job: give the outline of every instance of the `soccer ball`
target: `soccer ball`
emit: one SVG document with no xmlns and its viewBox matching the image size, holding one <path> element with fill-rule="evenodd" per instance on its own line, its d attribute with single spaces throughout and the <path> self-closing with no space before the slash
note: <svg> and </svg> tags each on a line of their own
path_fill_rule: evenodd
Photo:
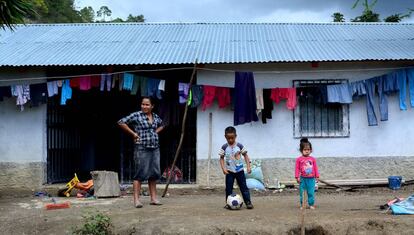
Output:
<svg viewBox="0 0 414 235">
<path fill-rule="evenodd" d="M 236 210 L 241 208 L 243 204 L 243 201 L 240 195 L 236 194 L 232 194 L 227 197 L 227 204 L 230 208 L 231 209 Z"/>
</svg>

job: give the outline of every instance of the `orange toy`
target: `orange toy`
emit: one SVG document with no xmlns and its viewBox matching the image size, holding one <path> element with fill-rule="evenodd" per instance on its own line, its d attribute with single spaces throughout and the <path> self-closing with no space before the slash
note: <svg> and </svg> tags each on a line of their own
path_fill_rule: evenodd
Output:
<svg viewBox="0 0 414 235">
<path fill-rule="evenodd" d="M 65 197 L 70 197 L 70 193 L 74 187 L 75 188 L 81 190 L 87 191 L 93 187 L 93 180 L 88 180 L 87 182 L 83 183 L 80 182 L 78 178 L 76 172 L 74 175 L 74 178 L 66 184 L 66 189 L 64 189 L 63 195 L 67 196 Z"/>
<path fill-rule="evenodd" d="M 70 193 L 73 188 L 80 182 L 75 172 L 74 177 L 74 178 L 66 184 L 67 189 L 66 190 L 64 193 L 65 196 L 68 197 L 70 196 Z"/>
<path fill-rule="evenodd" d="M 94 183 L 93 185 L 93 180 L 88 180 L 87 182 L 83 183 L 78 182 L 74 187 L 80 190 L 88 191 L 92 186 L 93 188 Z"/>
</svg>

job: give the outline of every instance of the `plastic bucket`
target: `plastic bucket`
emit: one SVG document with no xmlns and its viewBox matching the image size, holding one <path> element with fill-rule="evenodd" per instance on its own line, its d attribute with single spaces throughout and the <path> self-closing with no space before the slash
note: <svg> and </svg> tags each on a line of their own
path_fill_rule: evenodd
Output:
<svg viewBox="0 0 414 235">
<path fill-rule="evenodd" d="M 402 180 L 402 176 L 389 176 L 388 178 L 389 188 L 395 190 L 400 188 L 401 186 Z"/>
</svg>

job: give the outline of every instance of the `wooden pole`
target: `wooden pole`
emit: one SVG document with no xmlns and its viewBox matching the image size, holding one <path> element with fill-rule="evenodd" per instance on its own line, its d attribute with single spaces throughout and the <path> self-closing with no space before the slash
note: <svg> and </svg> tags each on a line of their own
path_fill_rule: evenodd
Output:
<svg viewBox="0 0 414 235">
<path fill-rule="evenodd" d="M 301 235 L 305 235 L 305 213 L 307 202 L 307 194 L 305 189 L 303 192 L 303 200 L 301 208 Z"/>
<path fill-rule="evenodd" d="M 176 151 L 175 155 L 170 171 L 170 173 L 167 180 L 166 186 L 162 195 L 162 197 L 165 197 L 172 177 L 172 172 L 174 168 L 180 152 L 181 150 L 182 145 L 184 137 L 186 120 L 187 119 L 188 103 L 188 99 L 191 97 L 189 96 L 188 95 L 185 105 L 185 109 L 184 111 L 182 124 L 181 133 L 179 144 Z M 196 58 L 193 69 L 189 84 L 189 92 L 191 88 L 193 83 L 197 67 L 197 60 Z"/>
<path fill-rule="evenodd" d="M 209 146 L 208 153 L 207 171 L 207 187 L 210 188 L 210 171 L 211 163 L 212 147 L 212 114 L 210 111 L 209 116 L 209 143 L 208 148 Z"/>
<path fill-rule="evenodd" d="M 347 187 L 342 187 L 338 185 L 331 183 L 329 183 L 321 179 L 319 179 L 320 182 L 326 185 L 331 186 L 337 188 L 337 191 L 342 191 L 340 190 L 348 191 L 352 190 L 355 188 Z"/>
</svg>

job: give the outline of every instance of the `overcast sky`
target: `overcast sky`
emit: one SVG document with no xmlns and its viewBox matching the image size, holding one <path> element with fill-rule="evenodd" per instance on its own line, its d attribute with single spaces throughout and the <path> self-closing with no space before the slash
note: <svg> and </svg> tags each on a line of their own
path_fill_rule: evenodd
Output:
<svg viewBox="0 0 414 235">
<path fill-rule="evenodd" d="M 344 14 L 347 21 L 359 14 L 363 11 L 362 5 L 355 9 L 351 9 L 355 0 L 76 0 L 75 3 L 79 9 L 88 6 L 92 6 L 96 12 L 101 6 L 108 6 L 112 11 L 112 18 L 122 17 L 124 20 L 128 14 L 136 15 L 143 14 L 147 22 L 332 22 L 331 14 L 335 12 L 340 12 Z M 414 8 L 414 0 L 379 0 L 374 9 L 375 12 L 379 13 L 382 20 L 387 16 L 397 13 L 404 13 L 408 12 L 408 8 Z M 414 13 L 412 17 L 403 21 L 414 23 Z"/>
</svg>

